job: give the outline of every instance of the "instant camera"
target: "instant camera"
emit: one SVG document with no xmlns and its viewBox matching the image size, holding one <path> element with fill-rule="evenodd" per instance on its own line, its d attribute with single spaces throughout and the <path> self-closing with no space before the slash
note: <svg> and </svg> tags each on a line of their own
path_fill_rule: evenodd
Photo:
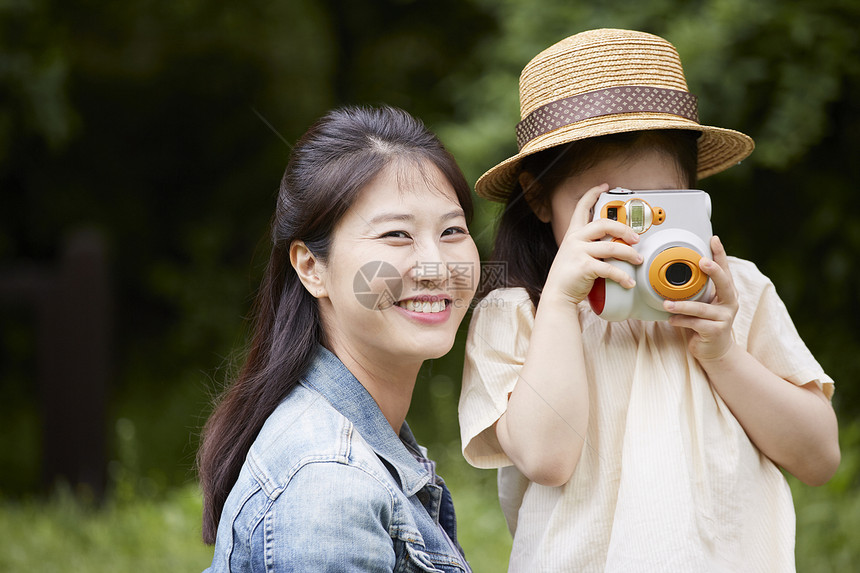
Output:
<svg viewBox="0 0 860 573">
<path fill-rule="evenodd" d="M 607 218 L 623 223 L 640 235 L 640 241 L 633 247 L 643 256 L 644 262 L 637 266 L 624 261 L 609 259 L 610 264 L 625 271 L 637 282 L 634 288 L 626 289 L 613 281 L 602 278 L 596 280 L 588 297 L 591 307 L 596 314 L 607 321 L 621 321 L 630 318 L 649 321 L 667 320 L 670 314 L 663 309 L 663 301 L 704 300 L 710 291 L 710 278 L 700 270 L 698 264 L 702 257 L 713 257 L 709 245 L 712 234 L 710 219 L 711 203 L 709 195 L 702 190 L 670 190 L 638 191 L 616 188 L 601 195 L 594 208 L 594 219 Z"/>
</svg>

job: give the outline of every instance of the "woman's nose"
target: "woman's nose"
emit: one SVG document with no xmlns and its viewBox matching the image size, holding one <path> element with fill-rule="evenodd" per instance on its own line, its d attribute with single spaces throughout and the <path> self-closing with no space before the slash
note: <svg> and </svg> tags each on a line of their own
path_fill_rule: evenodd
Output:
<svg viewBox="0 0 860 573">
<path fill-rule="evenodd" d="M 418 261 L 411 270 L 411 274 L 413 279 L 418 282 L 432 282 L 437 283 L 446 279 L 448 274 L 446 264 L 441 261 Z"/>
<path fill-rule="evenodd" d="M 434 245 L 430 246 L 425 246 L 416 252 L 416 260 L 409 272 L 411 278 L 417 282 L 429 282 L 434 284 L 438 284 L 447 280 L 449 275 L 449 269 L 438 248 Z"/>
</svg>

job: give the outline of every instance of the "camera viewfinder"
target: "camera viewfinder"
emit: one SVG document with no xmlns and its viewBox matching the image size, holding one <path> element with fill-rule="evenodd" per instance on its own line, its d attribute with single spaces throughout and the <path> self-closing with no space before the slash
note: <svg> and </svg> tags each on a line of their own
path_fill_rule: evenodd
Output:
<svg viewBox="0 0 860 573">
<path fill-rule="evenodd" d="M 608 207 L 607 210 L 607 217 L 608 219 L 617 221 L 617 207 Z"/>
</svg>

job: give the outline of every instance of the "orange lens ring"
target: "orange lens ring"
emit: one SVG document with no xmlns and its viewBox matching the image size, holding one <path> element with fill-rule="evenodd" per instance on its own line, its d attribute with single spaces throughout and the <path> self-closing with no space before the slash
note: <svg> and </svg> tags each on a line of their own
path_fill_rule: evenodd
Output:
<svg viewBox="0 0 860 573">
<path fill-rule="evenodd" d="M 706 284 L 709 277 L 700 270 L 698 264 L 703 255 L 685 247 L 671 247 L 656 255 L 649 269 L 649 280 L 655 291 L 663 297 L 670 300 L 684 300 L 695 296 Z M 666 272 L 669 266 L 678 262 L 686 262 L 690 267 L 692 274 L 691 279 L 684 285 L 677 286 L 670 283 L 666 278 Z"/>
</svg>

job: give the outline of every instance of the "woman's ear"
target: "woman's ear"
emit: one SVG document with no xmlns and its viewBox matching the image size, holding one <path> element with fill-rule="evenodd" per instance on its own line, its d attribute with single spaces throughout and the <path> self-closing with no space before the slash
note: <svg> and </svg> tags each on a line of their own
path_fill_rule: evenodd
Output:
<svg viewBox="0 0 860 573">
<path fill-rule="evenodd" d="M 541 186 L 531 173 L 523 171 L 518 175 L 518 180 L 522 188 L 524 197 L 532 210 L 541 222 L 548 223 L 551 219 L 551 208 L 548 198 L 542 197 Z"/>
<path fill-rule="evenodd" d="M 290 261 L 299 278 L 308 292 L 316 298 L 327 297 L 327 292 L 325 282 L 324 266 L 313 254 L 307 247 L 303 241 L 295 240 L 291 243 L 289 253 L 290 257 Z"/>
</svg>

